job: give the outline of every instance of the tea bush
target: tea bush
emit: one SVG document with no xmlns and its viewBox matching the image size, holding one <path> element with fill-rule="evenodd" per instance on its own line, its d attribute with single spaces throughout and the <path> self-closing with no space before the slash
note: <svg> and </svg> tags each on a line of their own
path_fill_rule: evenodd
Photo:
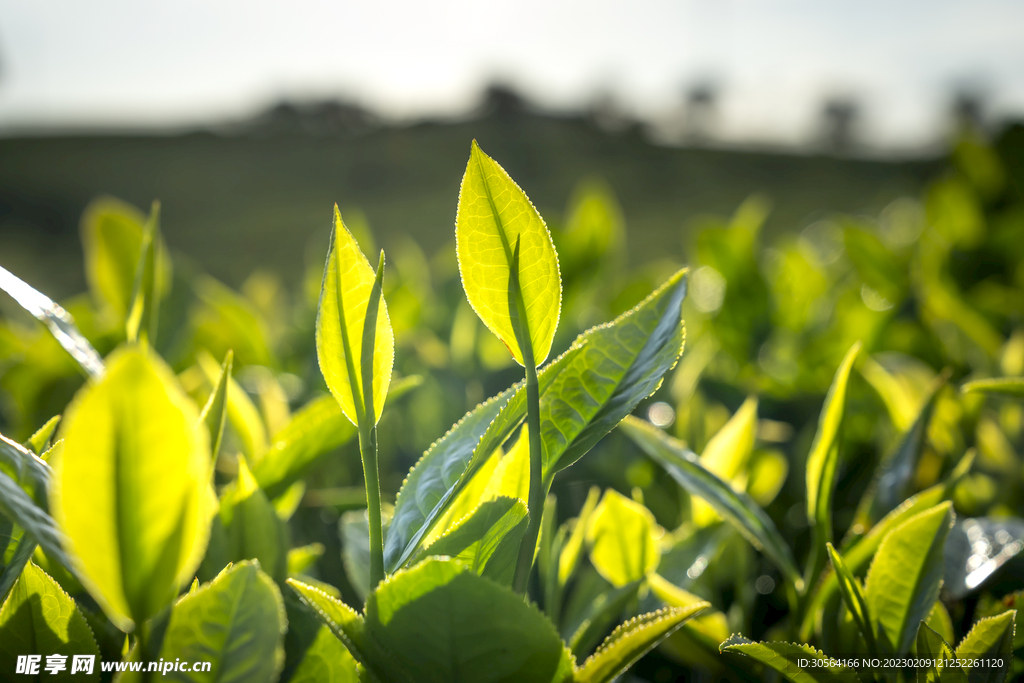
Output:
<svg viewBox="0 0 1024 683">
<path fill-rule="evenodd" d="M 1005 680 L 1024 671 L 1016 608 L 1024 583 L 1016 555 L 1024 548 L 1019 450 L 1024 441 L 1024 213 L 1013 165 L 967 136 L 956 147 L 953 167 L 918 200 L 898 200 L 876 219 L 832 215 L 765 247 L 759 239 L 768 203 L 754 196 L 729 219 L 707 218 L 687 230 L 692 273 L 671 259 L 628 268 L 623 218 L 609 189 L 592 181 L 580 186 L 561 225 L 549 227 L 510 176 L 474 143 L 458 200 L 454 247 L 429 259 L 407 238 L 372 265 L 373 237 L 361 219 L 346 224 L 336 207 L 325 266 L 310 267 L 304 291 L 291 301 L 275 276 L 256 272 L 237 293 L 172 255 L 160 233 L 158 204 L 146 215 L 109 197 L 91 204 L 81 223 L 89 293 L 58 304 L 1 268 L 0 286 L 43 325 L 12 312 L 0 328 L 0 382 L 5 436 L 0 444 L 0 672 L 27 681 L 24 655 L 93 655 L 101 662 L 84 679 L 151 680 L 150 661 L 175 681 L 610 681 L 624 674 L 666 681 L 688 669 L 727 680 L 760 680 L 772 671 L 792 681 Z M 210 662 L 207 672 L 183 671 L 178 662 Z"/>
</svg>

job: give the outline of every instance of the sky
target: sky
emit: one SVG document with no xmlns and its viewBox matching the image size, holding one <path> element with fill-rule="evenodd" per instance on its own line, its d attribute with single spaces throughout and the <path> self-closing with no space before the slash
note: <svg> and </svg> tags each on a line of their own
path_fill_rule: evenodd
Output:
<svg viewBox="0 0 1024 683">
<path fill-rule="evenodd" d="M 519 0 L 511 3 L 482 0 L 396 0 L 389 2 L 218 0 L 141 1 L 133 0 L 0 0 L 0 135 L 30 128 L 132 127 L 183 127 L 245 118 L 282 99 L 341 98 L 357 101 L 391 119 L 457 115 L 472 109 L 486 83 L 501 79 L 544 107 L 570 111 L 609 95 L 623 111 L 655 123 L 671 120 L 680 112 L 686 90 L 701 81 L 718 84 L 718 136 L 731 141 L 799 143 L 811 136 L 826 98 L 851 98 L 859 103 L 864 136 L 880 147 L 913 148 L 941 137 L 953 91 L 966 88 L 982 95 L 994 117 L 1024 115 L 1024 4 L 1018 0 L 902 0 L 846 2 L 835 0 Z"/>
</svg>

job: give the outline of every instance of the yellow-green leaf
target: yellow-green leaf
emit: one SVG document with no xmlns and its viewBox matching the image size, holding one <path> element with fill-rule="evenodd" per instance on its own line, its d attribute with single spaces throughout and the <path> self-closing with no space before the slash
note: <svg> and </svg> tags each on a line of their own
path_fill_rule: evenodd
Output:
<svg viewBox="0 0 1024 683">
<path fill-rule="evenodd" d="M 95 201 L 86 208 L 81 225 L 81 234 L 85 259 L 86 278 L 96 300 L 115 314 L 120 319 L 124 319 L 130 306 L 137 265 L 143 240 L 144 215 L 132 206 L 110 197 L 106 197 Z"/>
<path fill-rule="evenodd" d="M 591 561 L 600 574 L 614 586 L 621 586 L 643 578 L 658 565 L 660 554 L 655 535 L 656 523 L 653 516 L 647 508 L 609 488 L 593 513 L 587 533 Z"/>
<path fill-rule="evenodd" d="M 600 495 L 600 487 L 594 486 L 590 490 L 570 536 L 563 547 L 559 556 L 558 581 L 560 585 L 565 585 L 576 570 L 583 545 L 590 518 L 597 506 Z"/>
<path fill-rule="evenodd" d="M 35 565 L 29 561 L 0 610 L 0 671 L 4 672 L 5 680 L 23 678 L 14 675 L 18 655 L 44 654 L 40 667 L 40 681 L 50 676 L 43 669 L 48 655 L 63 655 L 66 659 L 65 676 L 71 672 L 74 655 L 99 656 L 99 651 L 89 626 L 74 602 L 54 580 Z M 92 676 L 76 674 L 72 680 L 99 680 L 99 666 L 95 665 Z"/>
<path fill-rule="evenodd" d="M 725 481 L 732 481 L 745 470 L 753 450 L 757 428 L 757 397 L 750 396 L 730 419 L 708 442 L 699 460 L 704 467 Z M 693 503 L 693 521 L 700 526 L 705 526 L 720 518 L 704 500 L 696 499 Z"/>
<path fill-rule="evenodd" d="M 198 411 L 163 362 L 142 348 L 130 347 L 112 353 L 104 379 L 84 386 L 68 409 L 60 431 L 65 445 L 53 455 L 54 472 L 50 508 L 69 541 L 71 560 L 82 582 L 115 624 L 125 630 L 153 615 L 173 599 L 181 585 L 190 580 L 205 551 L 214 506 L 208 433 L 198 425 Z"/>
<path fill-rule="evenodd" d="M 509 308 L 510 304 L 508 287 L 515 245 L 520 244 L 519 261 L 523 265 L 519 280 L 526 312 L 526 319 L 535 365 L 540 365 L 548 356 L 559 318 L 561 301 L 561 284 L 557 256 L 547 226 L 528 198 L 502 167 L 484 153 L 474 140 L 469 162 L 462 181 L 457 216 L 456 243 L 460 272 L 468 300 L 485 325 L 507 346 L 517 362 L 524 365 L 524 355 L 517 341 Z"/>
<path fill-rule="evenodd" d="M 363 331 L 368 304 L 375 279 L 374 271 L 344 223 L 339 210 L 335 205 L 335 224 L 324 274 L 316 326 L 316 345 L 320 368 L 329 388 L 350 421 L 356 424 L 362 407 L 357 411 L 356 400 L 361 402 L 363 394 L 361 372 Z M 394 357 L 394 337 L 385 301 L 381 296 L 378 310 L 373 355 L 373 415 L 368 417 L 374 425 L 381 414 L 389 387 Z M 346 358 L 346 347 L 353 357 Z"/>
</svg>

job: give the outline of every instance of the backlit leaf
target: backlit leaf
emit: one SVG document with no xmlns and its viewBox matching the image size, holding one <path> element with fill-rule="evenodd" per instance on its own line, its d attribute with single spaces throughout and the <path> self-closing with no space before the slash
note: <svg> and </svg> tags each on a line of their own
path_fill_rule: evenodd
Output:
<svg viewBox="0 0 1024 683">
<path fill-rule="evenodd" d="M 0 669 L 13 678 L 18 655 L 38 654 L 46 655 L 65 655 L 69 672 L 71 668 L 71 657 L 75 655 L 90 655 L 98 657 L 99 651 L 88 624 L 74 602 L 51 577 L 30 562 L 26 566 L 0 610 Z M 96 665 L 92 676 L 81 675 L 81 680 L 99 680 L 99 665 Z"/>
<path fill-rule="evenodd" d="M 757 397 L 749 397 L 730 419 L 708 442 L 700 457 L 701 464 L 708 470 L 726 482 L 730 482 L 746 469 L 753 450 L 757 428 Z M 709 505 L 700 499 L 692 501 L 692 517 L 699 526 L 705 526 L 715 520 L 717 516 Z"/>
<path fill-rule="evenodd" d="M 469 161 L 461 186 L 457 215 L 456 248 L 463 285 L 470 304 L 487 327 L 507 346 L 517 362 L 524 365 L 524 355 L 517 341 L 509 308 L 509 281 L 515 245 L 519 243 L 521 270 L 519 281 L 527 316 L 526 323 L 536 365 L 540 365 L 548 356 L 559 318 L 561 302 L 561 284 L 557 256 L 546 225 L 530 201 L 500 165 L 484 154 L 474 140 Z"/>
<path fill-rule="evenodd" d="M 608 683 L 624 672 L 665 638 L 670 635 L 687 621 L 711 605 L 706 602 L 699 602 L 687 608 L 668 608 L 636 617 L 618 627 L 584 663 L 577 671 L 576 680 L 582 683 Z"/>
<path fill-rule="evenodd" d="M 642 579 L 657 567 L 660 555 L 655 534 L 656 522 L 650 511 L 646 508 L 612 489 L 607 489 L 590 519 L 586 535 L 590 551 L 591 562 L 603 577 L 617 587 Z"/>
<path fill-rule="evenodd" d="M 853 616 L 855 622 L 869 648 L 869 652 L 874 655 L 880 654 L 877 650 L 874 638 L 874 630 L 871 623 L 869 611 L 862 587 L 856 577 L 852 575 L 842 558 L 830 542 L 827 548 L 832 567 L 838 580 L 841 593 L 847 609 Z"/>
<path fill-rule="evenodd" d="M 296 591 L 286 590 L 283 594 L 288 623 L 288 630 L 285 640 L 285 663 L 279 680 L 290 683 L 359 683 L 357 664 L 344 645 L 319 618 L 316 612 L 301 600 Z"/>
<path fill-rule="evenodd" d="M 859 683 L 859 679 L 854 669 L 829 665 L 826 656 L 821 652 L 807 645 L 785 642 L 754 642 L 735 634 L 720 646 L 721 651 L 735 653 L 755 660 L 780 673 L 793 683 Z M 813 660 L 816 664 L 800 667 L 800 660 Z"/>
<path fill-rule="evenodd" d="M 971 666 L 965 668 L 972 683 L 1003 683 L 1014 657 L 1013 639 L 1014 641 L 1016 610 L 1010 610 L 1001 614 L 978 620 L 956 649 L 956 657 L 963 660 L 972 661 L 985 658 L 990 662 L 1002 660 L 1002 666 Z"/>
<path fill-rule="evenodd" d="M 112 310 L 119 320 L 123 320 L 128 313 L 135 280 L 135 274 L 143 240 L 143 226 L 146 217 L 134 207 L 113 198 L 107 197 L 95 201 L 87 207 L 81 223 L 81 234 L 85 260 L 86 279 L 96 301 Z"/>
<path fill-rule="evenodd" d="M 914 641 L 919 623 L 927 617 L 938 597 L 943 573 L 942 554 L 945 541 L 953 521 L 952 505 L 947 502 L 936 506 L 909 519 L 891 531 L 881 543 L 868 572 L 864 592 L 870 613 L 877 644 L 885 653 L 906 654 Z"/>
<path fill-rule="evenodd" d="M 283 638 L 287 625 L 284 605 L 278 588 L 270 578 L 260 570 L 258 563 L 245 561 L 227 568 L 211 582 L 181 598 L 174 606 L 163 642 L 161 657 L 168 660 L 212 662 L 211 673 L 169 672 L 164 678 L 174 681 L 216 681 L 220 683 L 269 683 L 275 681 L 284 663 Z"/>
<path fill-rule="evenodd" d="M 572 681 L 573 661 L 550 622 L 536 608 L 508 589 L 478 575 L 460 562 L 430 559 L 412 568 L 395 574 L 379 586 L 368 598 L 365 614 L 366 645 L 370 668 L 380 680 L 395 683 L 558 683 Z"/>
<path fill-rule="evenodd" d="M 83 584 L 115 623 L 125 629 L 155 614 L 177 594 L 179 587 L 191 578 L 205 551 L 213 505 L 209 440 L 205 429 L 197 429 L 198 415 L 194 403 L 184 393 L 166 365 L 141 348 L 126 348 L 111 354 L 106 377 L 83 388 L 69 407 L 60 432 L 64 445 L 53 456 L 54 476 L 50 499 L 52 514 L 69 539 L 72 561 Z"/>
<path fill-rule="evenodd" d="M 696 455 L 685 448 L 682 444 L 647 422 L 633 417 L 628 417 L 619 425 L 623 432 L 646 453 L 656 461 L 682 486 L 693 495 L 699 496 L 709 503 L 719 515 L 736 527 L 752 545 L 766 554 L 796 587 L 802 587 L 803 581 L 799 575 L 789 547 L 768 515 L 745 493 L 737 491 L 701 466 Z"/>
<path fill-rule="evenodd" d="M 219 452 L 228 413 L 228 402 L 227 397 L 229 382 L 231 376 L 233 357 L 233 353 L 229 351 L 224 360 L 219 377 L 214 385 L 214 389 L 200 415 L 200 421 L 204 423 L 210 434 L 211 444 L 211 454 L 215 462 Z"/>
<path fill-rule="evenodd" d="M 321 371 L 332 394 L 341 406 L 344 413 L 353 424 L 357 423 L 356 396 L 361 404 L 363 394 L 361 373 L 364 324 L 367 317 L 367 307 L 376 277 L 374 271 L 342 220 L 340 212 L 335 205 L 334 227 L 325 268 L 316 324 L 317 355 Z M 379 420 L 388 391 L 394 358 L 394 338 L 385 300 L 380 297 L 372 354 L 373 366 L 373 415 L 369 416 L 371 425 Z M 346 345 L 353 357 L 346 359 Z M 351 377 L 350 366 L 356 377 Z"/>
<path fill-rule="evenodd" d="M 999 377 L 1001 378 L 981 379 L 965 383 L 960 390 L 965 393 L 975 392 L 999 394 L 1018 397 L 1024 397 L 1024 377 Z"/>
<path fill-rule="evenodd" d="M 589 490 L 588 495 L 574 526 L 571 534 L 562 548 L 558 561 L 558 580 L 561 585 L 565 585 L 574 573 L 578 564 L 583 547 L 586 531 L 589 525 L 589 521 L 597 505 L 601 495 L 599 487 L 594 486 Z"/>
</svg>

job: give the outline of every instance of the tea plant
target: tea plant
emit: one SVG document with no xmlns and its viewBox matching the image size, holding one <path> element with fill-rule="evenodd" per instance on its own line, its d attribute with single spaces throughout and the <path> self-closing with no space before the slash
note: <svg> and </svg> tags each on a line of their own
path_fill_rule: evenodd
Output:
<svg viewBox="0 0 1024 683">
<path fill-rule="evenodd" d="M 244 297 L 172 260 L 159 229 L 159 206 L 147 217 L 111 199 L 93 205 L 82 224 L 93 305 L 73 300 L 66 310 L 2 269 L 0 286 L 49 329 L 46 337 L 10 324 L 0 337 L 4 387 L 24 443 L 0 442 L 0 597 L 0 671 L 12 676 L 19 654 L 98 655 L 103 663 L 209 661 L 211 672 L 167 671 L 175 680 L 612 681 L 657 646 L 662 667 L 671 659 L 727 679 L 758 680 L 770 669 L 793 681 L 1003 680 L 1024 670 L 1014 595 L 991 580 L 1024 546 L 1024 524 L 1012 516 L 1019 507 L 1024 337 L 1019 330 L 1020 217 L 997 158 L 968 139 L 958 149 L 958 171 L 930 189 L 923 228 L 912 205 L 890 207 L 886 233 L 851 219 L 819 226 L 761 256 L 757 237 L 764 205 L 752 199 L 732 219 L 696 230 L 694 297 L 687 302 L 688 271 L 671 268 L 651 294 L 647 270 L 624 273 L 621 218 L 605 189 L 591 185 L 576 199 L 565 229 L 550 230 L 525 194 L 474 141 L 458 200 L 455 247 L 461 291 L 424 275 L 409 247 L 397 250 L 397 276 L 366 259 L 371 239 L 361 223 L 335 214 L 325 265 L 307 279 L 314 304 L 286 324 L 267 279 L 251 279 Z M 451 366 L 466 376 L 461 393 L 505 380 L 510 360 L 523 366 L 522 380 L 475 406 L 423 454 L 396 488 L 394 449 L 459 395 L 437 390 Z M 338 511 L 344 571 L 311 536 L 301 508 Z M 955 259 L 974 252 L 1010 266 L 964 293 Z M 938 669 L 864 665 L 911 655 L 964 661 Z M 565 330 L 616 308 L 622 314 L 571 339 Z M 361 490 L 346 484 L 349 452 L 361 462 Z M 328 394 L 295 389 L 318 368 Z M 153 672 L 128 669 L 119 680 L 146 680 Z M 855 667 L 836 665 L 829 657 L 860 658 Z M 825 394 L 820 411 L 800 396 Z M 999 663 L 982 669 L 968 664 L 980 656 Z M 73 389 L 74 399 L 37 418 Z M 651 421 L 632 414 L 643 404 Z"/>
</svg>

